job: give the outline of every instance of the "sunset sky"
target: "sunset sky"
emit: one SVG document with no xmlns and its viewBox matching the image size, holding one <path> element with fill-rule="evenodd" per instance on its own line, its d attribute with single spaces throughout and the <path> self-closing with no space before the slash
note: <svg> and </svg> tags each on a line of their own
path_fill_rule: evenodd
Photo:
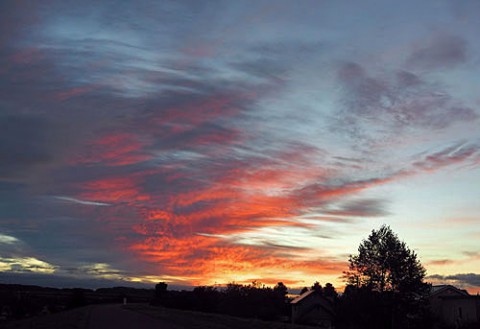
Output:
<svg viewBox="0 0 480 329">
<path fill-rule="evenodd" d="M 429 282 L 454 284 L 475 293 L 480 291 L 480 32 L 480 1 L 258 1 L 0 1 L 0 282 L 64 286 L 151 285 L 162 280 L 177 286 L 259 281 L 270 285 L 282 280 L 288 287 L 311 286 L 314 281 L 331 282 L 341 289 L 349 255 L 355 253 L 360 242 L 385 222 L 416 252 L 427 270 Z"/>
</svg>

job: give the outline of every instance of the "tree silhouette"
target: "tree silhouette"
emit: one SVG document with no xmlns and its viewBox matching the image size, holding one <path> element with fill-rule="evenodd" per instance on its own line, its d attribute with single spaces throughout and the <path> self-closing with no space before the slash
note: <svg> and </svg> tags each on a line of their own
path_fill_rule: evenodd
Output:
<svg viewBox="0 0 480 329">
<path fill-rule="evenodd" d="M 288 293 L 288 289 L 284 284 L 283 282 L 278 282 L 276 286 L 273 289 L 274 292 L 280 297 L 285 298 Z"/>
<path fill-rule="evenodd" d="M 323 292 L 325 297 L 329 297 L 334 299 L 337 298 L 338 295 L 334 287 L 331 283 L 326 283 L 325 288 L 324 286 Z"/>
<path fill-rule="evenodd" d="M 323 294 L 323 289 L 321 285 L 317 280 L 313 285 L 312 284 L 311 290 L 313 290 L 321 294 Z"/>
<path fill-rule="evenodd" d="M 374 291 L 382 292 L 387 291 L 403 293 L 418 292 L 426 287 L 423 281 L 426 271 L 419 261 L 415 252 L 410 250 L 404 242 L 399 240 L 398 236 L 393 232 L 389 226 L 383 224 L 378 231 L 373 230 L 367 239 L 362 241 L 358 249 L 358 255 L 350 255 L 349 260 L 350 265 L 349 269 L 346 273 L 348 284 L 358 287 L 365 287 Z"/>
<path fill-rule="evenodd" d="M 301 291 L 300 290 L 300 295 L 305 294 L 303 293 L 308 292 L 308 288 L 307 287 L 303 287 Z"/>
<path fill-rule="evenodd" d="M 354 327 L 371 329 L 376 328 L 386 329 L 391 328 L 428 328 L 427 324 L 422 321 L 427 311 L 426 304 L 426 297 L 430 286 L 423 282 L 426 272 L 417 257 L 416 253 L 410 250 L 387 225 L 383 225 L 377 230 L 373 230 L 367 239 L 362 241 L 358 249 L 358 254 L 349 256 L 349 271 L 344 273 L 347 285 L 341 300 L 339 313 L 346 315 L 351 323 L 355 323 Z M 344 323 L 338 327 L 343 327 Z"/>
<path fill-rule="evenodd" d="M 164 282 L 159 282 L 159 283 L 155 285 L 155 293 L 156 297 L 160 297 L 164 295 L 167 291 L 168 284 Z"/>
</svg>

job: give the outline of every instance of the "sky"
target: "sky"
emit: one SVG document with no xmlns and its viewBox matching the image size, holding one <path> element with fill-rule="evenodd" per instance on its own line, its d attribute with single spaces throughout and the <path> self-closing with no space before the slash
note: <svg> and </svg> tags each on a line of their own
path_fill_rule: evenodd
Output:
<svg viewBox="0 0 480 329">
<path fill-rule="evenodd" d="M 150 285 L 163 280 L 171 285 L 186 286 L 258 281 L 270 285 L 282 280 L 288 287 L 311 286 L 314 281 L 343 287 L 342 272 L 348 270 L 348 258 L 371 231 L 386 223 L 416 253 L 427 270 L 427 282 L 454 284 L 475 293 L 480 291 L 480 61 L 480 1 L 473 1 L 212 1 L 5 1 L 0 2 L 0 281 L 7 283 L 37 283 L 51 286 Z"/>
</svg>

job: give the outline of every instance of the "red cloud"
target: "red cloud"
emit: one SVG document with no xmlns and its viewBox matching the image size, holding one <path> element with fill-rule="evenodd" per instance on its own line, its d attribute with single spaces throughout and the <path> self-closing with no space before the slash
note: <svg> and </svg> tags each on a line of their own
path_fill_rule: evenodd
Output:
<svg viewBox="0 0 480 329">
<path fill-rule="evenodd" d="M 428 265 L 452 265 L 456 263 L 456 261 L 455 260 L 447 259 L 440 259 L 438 260 L 433 260 L 428 262 Z"/>
<path fill-rule="evenodd" d="M 75 87 L 62 91 L 58 92 L 54 94 L 53 98 L 58 101 L 64 101 L 68 99 L 73 97 L 82 95 L 94 90 L 95 86 L 81 86 L 79 87 Z"/>
<path fill-rule="evenodd" d="M 185 104 L 181 108 L 173 107 L 161 111 L 161 116 L 153 120 L 160 125 L 170 125 L 173 129 L 169 132 L 182 132 L 189 129 L 193 126 L 198 126 L 204 123 L 221 117 L 223 118 L 237 114 L 241 110 L 235 103 L 237 100 L 242 99 L 252 98 L 252 96 L 244 95 L 215 95 L 203 100 Z"/>
<path fill-rule="evenodd" d="M 84 191 L 80 196 L 85 199 L 110 203 L 123 202 L 132 203 L 135 201 L 146 201 L 150 199 L 150 196 L 141 192 L 137 186 L 138 183 L 135 177 L 126 177 L 122 178 L 110 178 L 87 182 L 82 185 Z"/>
<path fill-rule="evenodd" d="M 91 141 L 85 146 L 83 151 L 73 159 L 71 161 L 72 163 L 83 164 L 99 164 L 113 166 L 129 165 L 149 160 L 151 156 L 143 150 L 148 144 L 138 136 L 130 133 L 118 133 L 116 134 L 108 134 L 98 139 Z"/>
</svg>

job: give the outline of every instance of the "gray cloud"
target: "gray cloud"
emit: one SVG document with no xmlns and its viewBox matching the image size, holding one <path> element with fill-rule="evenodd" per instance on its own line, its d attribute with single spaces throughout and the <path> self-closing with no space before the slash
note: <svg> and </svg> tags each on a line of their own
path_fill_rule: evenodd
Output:
<svg viewBox="0 0 480 329">
<path fill-rule="evenodd" d="M 444 277 L 448 280 L 453 280 L 457 281 L 473 286 L 480 287 L 480 274 L 474 273 L 468 273 L 464 274 L 457 274 Z"/>
<path fill-rule="evenodd" d="M 424 170 L 437 170 L 440 168 L 454 164 L 462 163 L 465 160 L 472 160 L 480 151 L 480 146 L 476 144 L 457 143 L 439 151 L 431 153 L 426 155 L 420 160 L 418 160 L 412 163 L 413 167 L 417 169 Z"/>
<path fill-rule="evenodd" d="M 386 200 L 378 199 L 358 199 L 344 202 L 337 206 L 327 210 L 324 213 L 331 215 L 347 216 L 360 217 L 381 217 L 386 216 L 390 213 L 386 209 L 387 204 Z"/>
<path fill-rule="evenodd" d="M 112 287 L 125 286 L 141 288 L 153 288 L 155 284 L 149 284 L 119 280 L 103 279 L 98 279 L 90 277 L 86 277 L 82 278 L 63 275 L 47 274 L 23 273 L 16 273 L 4 272 L 0 274 L 0 280 L 4 283 L 11 283 L 29 285 L 35 285 L 56 288 L 73 288 L 80 287 L 94 289 L 108 287 Z"/>
<path fill-rule="evenodd" d="M 454 66 L 463 63 L 467 60 L 467 41 L 458 36 L 440 34 L 436 34 L 423 45 L 414 50 L 406 62 L 415 67 L 421 67 L 429 69 L 442 69 Z"/>
<path fill-rule="evenodd" d="M 461 286 L 480 287 L 480 274 L 476 273 L 460 273 L 462 274 L 448 275 L 442 275 L 436 274 L 430 275 L 426 278 L 438 281 L 443 281 L 448 283 L 457 284 Z"/>
<path fill-rule="evenodd" d="M 0 117 L 0 139 L 2 142 L 0 145 L 0 171 L 4 178 L 10 175 L 23 172 L 33 166 L 44 164 L 52 160 L 55 152 L 51 149 L 50 144 L 52 137 L 50 124 L 44 118 L 27 116 L 16 116 L 10 115 Z"/>
<path fill-rule="evenodd" d="M 348 62 L 342 64 L 338 70 L 338 78 L 344 87 L 342 101 L 342 110 L 333 118 L 330 129 L 334 132 L 339 130 L 368 149 L 380 145 L 388 145 L 397 140 L 409 132 L 426 129 L 432 131 L 450 128 L 456 124 L 472 122 L 478 119 L 478 114 L 475 109 L 463 105 L 461 101 L 435 85 L 425 82 L 416 74 L 406 71 L 390 72 L 376 76 L 357 63 Z"/>
</svg>

